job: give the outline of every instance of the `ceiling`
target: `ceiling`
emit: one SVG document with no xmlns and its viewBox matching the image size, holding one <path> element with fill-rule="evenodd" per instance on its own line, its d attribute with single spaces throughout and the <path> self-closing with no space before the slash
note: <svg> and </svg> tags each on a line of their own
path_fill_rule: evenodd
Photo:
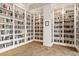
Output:
<svg viewBox="0 0 79 59">
<path fill-rule="evenodd" d="M 48 4 L 50 3 L 24 3 L 25 6 L 30 8 L 28 9 L 31 10 L 35 8 L 36 8 L 47 5 Z"/>
</svg>

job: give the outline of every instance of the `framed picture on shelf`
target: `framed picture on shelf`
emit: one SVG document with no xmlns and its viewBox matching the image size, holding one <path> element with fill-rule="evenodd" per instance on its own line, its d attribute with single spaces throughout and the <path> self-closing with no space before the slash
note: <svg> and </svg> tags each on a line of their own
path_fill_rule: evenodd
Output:
<svg viewBox="0 0 79 59">
<path fill-rule="evenodd" d="M 45 21 L 45 26 L 49 26 L 49 21 Z"/>
</svg>

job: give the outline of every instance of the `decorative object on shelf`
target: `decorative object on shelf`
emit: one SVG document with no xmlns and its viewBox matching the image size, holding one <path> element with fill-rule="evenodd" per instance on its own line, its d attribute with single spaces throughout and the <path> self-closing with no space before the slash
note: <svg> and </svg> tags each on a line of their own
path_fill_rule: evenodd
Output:
<svg viewBox="0 0 79 59">
<path fill-rule="evenodd" d="M 45 21 L 45 26 L 49 26 L 49 21 Z"/>
<path fill-rule="evenodd" d="M 3 8 L 7 9 L 7 4 L 3 4 Z"/>
<path fill-rule="evenodd" d="M 0 13 L 2 13 L 2 9 L 0 7 Z"/>
</svg>

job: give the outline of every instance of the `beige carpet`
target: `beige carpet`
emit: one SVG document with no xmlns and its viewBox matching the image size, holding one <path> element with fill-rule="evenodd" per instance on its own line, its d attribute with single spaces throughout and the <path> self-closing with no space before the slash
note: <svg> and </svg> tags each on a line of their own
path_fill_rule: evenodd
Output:
<svg viewBox="0 0 79 59">
<path fill-rule="evenodd" d="M 27 44 L 14 49 L 8 51 L 0 54 L 0 56 L 79 56 L 79 52 L 78 52 L 73 48 L 65 47 L 57 45 L 53 45 L 51 48 L 42 46 L 42 43 L 37 42 L 33 42 L 28 44 Z"/>
</svg>

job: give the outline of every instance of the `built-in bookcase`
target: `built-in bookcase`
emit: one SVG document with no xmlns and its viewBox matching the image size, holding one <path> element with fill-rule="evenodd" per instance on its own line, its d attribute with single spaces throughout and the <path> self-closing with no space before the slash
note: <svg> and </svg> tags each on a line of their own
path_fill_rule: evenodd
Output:
<svg viewBox="0 0 79 59">
<path fill-rule="evenodd" d="M 26 11 L 26 9 L 19 6 L 17 4 L 3 3 L 1 4 L 0 2 L 0 52 L 5 51 L 8 49 L 10 49 L 21 45 L 31 41 L 31 40 L 36 39 L 43 40 L 43 16 L 39 16 L 37 17 L 36 15 L 31 13 L 28 11 Z M 37 21 L 36 16 L 38 19 Z"/>
<path fill-rule="evenodd" d="M 0 3 L 0 49 L 3 49 L 8 47 L 13 46 L 13 4 L 9 4 L 8 2 L 8 4 Z"/>
<path fill-rule="evenodd" d="M 75 39 L 76 39 L 75 42 L 77 44 L 75 44 L 79 49 L 79 4 L 76 4 L 75 6 L 76 12 L 75 10 L 76 15 L 75 13 L 76 16 L 75 23 L 76 21 L 75 25 L 75 30 L 76 28 L 75 32 L 76 30 L 75 35 L 76 36 Z"/>
<path fill-rule="evenodd" d="M 54 9 L 54 42 L 61 43 L 63 43 L 63 24 L 62 26 L 63 22 L 62 13 L 62 8 L 57 8 L 59 9 Z"/>
<path fill-rule="evenodd" d="M 22 9 L 15 5 L 14 14 L 14 19 L 15 17 L 14 22 L 14 27 L 15 37 L 14 35 L 15 39 L 14 37 L 15 45 L 25 42 L 25 10 Z"/>
<path fill-rule="evenodd" d="M 75 20 L 76 22 L 76 17 L 75 17 L 77 13 L 76 12 L 76 7 L 78 7 L 74 4 L 70 4 L 72 5 L 67 5 L 60 7 L 59 7 L 55 9 L 54 9 L 53 13 L 54 11 L 53 17 L 54 15 L 54 43 L 62 43 L 64 45 L 75 46 L 76 41 L 75 43 L 76 38 L 74 37 L 76 37 L 75 33 L 76 35 L 75 28 L 76 30 L 76 25 L 75 27 L 76 23 Z M 78 36 L 77 35 L 77 37 L 78 37 Z"/>
<path fill-rule="evenodd" d="M 64 43 L 69 44 L 75 45 L 74 44 L 74 5 L 70 5 L 72 6 L 68 6 L 64 8 Z"/>
<path fill-rule="evenodd" d="M 43 40 L 43 16 L 41 15 L 35 15 L 35 39 L 41 41 Z"/>
<path fill-rule="evenodd" d="M 0 3 L 0 52 L 5 51 L 11 48 L 12 48 L 19 46 L 22 42 L 22 44 L 25 43 L 25 9 L 21 8 L 15 4 L 9 3 Z"/>
<path fill-rule="evenodd" d="M 34 36 L 34 26 L 33 28 L 34 24 L 34 15 L 29 12 L 26 12 L 26 31 L 27 41 L 32 40 Z"/>
</svg>

